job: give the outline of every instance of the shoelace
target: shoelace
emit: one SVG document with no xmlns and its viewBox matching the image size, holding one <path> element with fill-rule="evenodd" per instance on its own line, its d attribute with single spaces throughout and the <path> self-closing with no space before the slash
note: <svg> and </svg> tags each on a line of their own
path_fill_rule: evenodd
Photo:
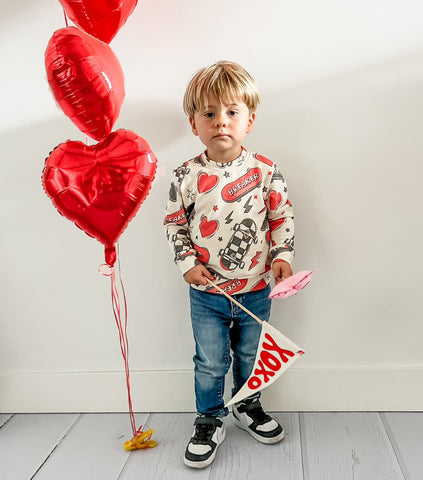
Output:
<svg viewBox="0 0 423 480">
<path fill-rule="evenodd" d="M 195 434 L 192 440 L 195 443 L 201 443 L 199 444 L 205 443 L 209 441 L 214 431 L 214 426 L 210 424 L 201 424 L 196 426 Z"/>
</svg>

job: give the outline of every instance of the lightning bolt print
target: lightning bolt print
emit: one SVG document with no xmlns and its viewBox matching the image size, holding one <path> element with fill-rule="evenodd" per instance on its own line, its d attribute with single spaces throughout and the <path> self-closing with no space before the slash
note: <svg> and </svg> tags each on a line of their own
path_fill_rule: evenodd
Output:
<svg viewBox="0 0 423 480">
<path fill-rule="evenodd" d="M 233 220 L 232 216 L 233 212 L 232 210 L 227 216 L 225 219 L 225 223 L 228 224 L 230 224 Z"/>
<path fill-rule="evenodd" d="M 261 251 L 258 251 L 254 257 L 252 258 L 251 263 L 249 269 L 249 271 L 253 269 L 256 265 L 257 266 L 262 253 Z"/>
<path fill-rule="evenodd" d="M 250 196 L 244 205 L 244 210 L 246 214 L 249 213 L 249 212 L 253 206 L 251 203 L 250 205 L 250 203 L 252 196 Z"/>
</svg>

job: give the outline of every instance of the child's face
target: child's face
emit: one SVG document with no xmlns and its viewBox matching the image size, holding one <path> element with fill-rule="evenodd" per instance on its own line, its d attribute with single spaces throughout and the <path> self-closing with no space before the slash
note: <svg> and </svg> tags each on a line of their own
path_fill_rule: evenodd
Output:
<svg viewBox="0 0 423 480">
<path fill-rule="evenodd" d="M 255 113 L 250 113 L 248 108 L 244 102 L 238 99 L 233 99 L 226 103 L 222 103 L 213 96 L 207 99 L 206 105 L 203 109 L 196 112 L 194 118 L 190 118 L 193 133 L 198 136 L 202 142 L 207 148 L 207 154 L 209 158 L 216 161 L 225 163 L 233 160 L 240 155 L 242 143 L 246 134 L 252 131 L 255 119 Z"/>
</svg>

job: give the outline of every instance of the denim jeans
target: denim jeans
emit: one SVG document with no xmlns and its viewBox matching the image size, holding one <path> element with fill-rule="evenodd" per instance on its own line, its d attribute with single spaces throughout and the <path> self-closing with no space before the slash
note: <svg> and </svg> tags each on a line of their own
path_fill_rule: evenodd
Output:
<svg viewBox="0 0 423 480">
<path fill-rule="evenodd" d="M 214 416 L 224 416 L 228 414 L 228 409 L 224 407 L 223 397 L 225 382 L 225 377 L 229 370 L 231 363 L 231 349 L 233 353 L 233 372 L 234 384 L 231 395 L 235 395 L 249 377 L 253 368 L 262 326 L 249 315 L 223 295 L 203 292 L 190 287 L 191 319 L 196 348 L 194 360 L 196 406 L 198 414 Z M 271 301 L 268 297 L 270 290 L 268 286 L 261 290 L 233 296 L 238 302 L 264 321 L 269 321 L 271 306 Z M 259 393 L 251 397 L 257 397 Z"/>
</svg>

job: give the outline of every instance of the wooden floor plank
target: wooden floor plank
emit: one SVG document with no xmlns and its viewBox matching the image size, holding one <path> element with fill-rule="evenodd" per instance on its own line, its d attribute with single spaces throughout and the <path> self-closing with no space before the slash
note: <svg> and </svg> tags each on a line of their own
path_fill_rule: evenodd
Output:
<svg viewBox="0 0 423 480">
<path fill-rule="evenodd" d="M 12 414 L 0 414 L 0 430 L 13 416 Z"/>
<path fill-rule="evenodd" d="M 324 479 L 333 480 L 404 480 L 404 477 L 385 429 L 380 418 L 376 413 L 364 412 L 333 413 L 322 412 L 318 413 L 302 413 L 302 430 L 304 452 L 306 480 L 320 480 Z"/>
<path fill-rule="evenodd" d="M 154 438 L 160 443 L 157 447 L 148 451 L 134 452 L 125 467 L 119 480 L 134 480 L 144 478 L 154 478 L 154 480 L 187 480 L 194 478 L 200 480 L 256 480 L 263 476 L 268 480 L 274 480 L 283 478 L 287 480 L 302 480 L 301 450 L 299 434 L 298 413 L 279 413 L 274 415 L 283 424 L 287 432 L 286 437 L 282 442 L 276 445 L 263 445 L 256 441 L 245 432 L 234 426 L 230 417 L 225 420 L 227 431 L 226 439 L 219 448 L 215 461 L 210 467 L 199 470 L 186 467 L 183 463 L 183 454 L 187 443 L 193 431 L 193 422 L 196 417 L 192 414 L 153 414 L 149 422 L 155 430 Z"/>
<path fill-rule="evenodd" d="M 381 414 L 394 447 L 397 453 L 398 459 L 403 468 L 404 474 L 407 480 L 423 480 L 423 412 L 396 412 L 394 413 L 385 413 Z"/>
<path fill-rule="evenodd" d="M 153 438 L 160 443 L 156 448 L 127 453 L 123 448 L 123 442 L 131 437 L 128 414 L 38 414 L 0 415 L 0 480 L 95 480 L 191 480 L 252 480 L 264 478 L 271 480 L 423 480 L 423 412 L 380 413 L 363 412 L 333 413 L 275 413 L 274 414 L 284 426 L 287 433 L 285 438 L 280 444 L 269 446 L 258 443 L 245 432 L 234 426 L 229 416 L 226 420 L 227 436 L 211 466 L 201 470 L 190 469 L 183 464 L 183 453 L 193 430 L 194 414 L 144 414 L 137 416 L 137 426 L 146 422 L 144 430 L 150 427 L 156 429 Z"/>
<path fill-rule="evenodd" d="M 39 468 L 48 457 L 67 432 L 78 418 L 78 414 L 48 415 L 50 414 L 21 414 L 13 416 L 0 430 L 0 478 L 10 480 L 30 480 Z"/>
<path fill-rule="evenodd" d="M 210 475 L 210 468 L 199 470 L 190 468 L 185 466 L 183 462 L 183 454 L 187 443 L 193 432 L 193 424 L 195 417 L 192 413 L 186 414 L 182 413 L 174 414 L 173 413 L 165 414 L 154 414 L 149 418 L 148 426 L 155 430 L 153 438 L 158 442 L 158 446 L 154 448 L 132 452 L 130 458 L 125 467 L 119 480 L 138 480 L 142 479 L 161 480 L 187 480 L 191 479 L 200 480 L 207 480 Z"/>
<path fill-rule="evenodd" d="M 123 447 L 124 442 L 132 437 L 130 423 L 128 414 L 83 414 L 78 421 L 56 449 L 38 473 L 34 480 L 92 480 L 96 479 L 107 480 L 117 480 L 124 466 L 130 455 Z M 136 415 L 137 427 L 142 424 L 148 418 L 148 414 Z"/>
<path fill-rule="evenodd" d="M 298 413 L 273 413 L 272 415 L 281 423 L 286 433 L 285 437 L 280 443 L 273 445 L 265 445 L 255 440 L 245 431 L 234 426 L 231 414 L 226 421 L 227 427 L 227 436 L 211 468 L 210 480 L 255 480 L 259 479 L 272 480 L 303 480 L 299 423 Z"/>
</svg>

